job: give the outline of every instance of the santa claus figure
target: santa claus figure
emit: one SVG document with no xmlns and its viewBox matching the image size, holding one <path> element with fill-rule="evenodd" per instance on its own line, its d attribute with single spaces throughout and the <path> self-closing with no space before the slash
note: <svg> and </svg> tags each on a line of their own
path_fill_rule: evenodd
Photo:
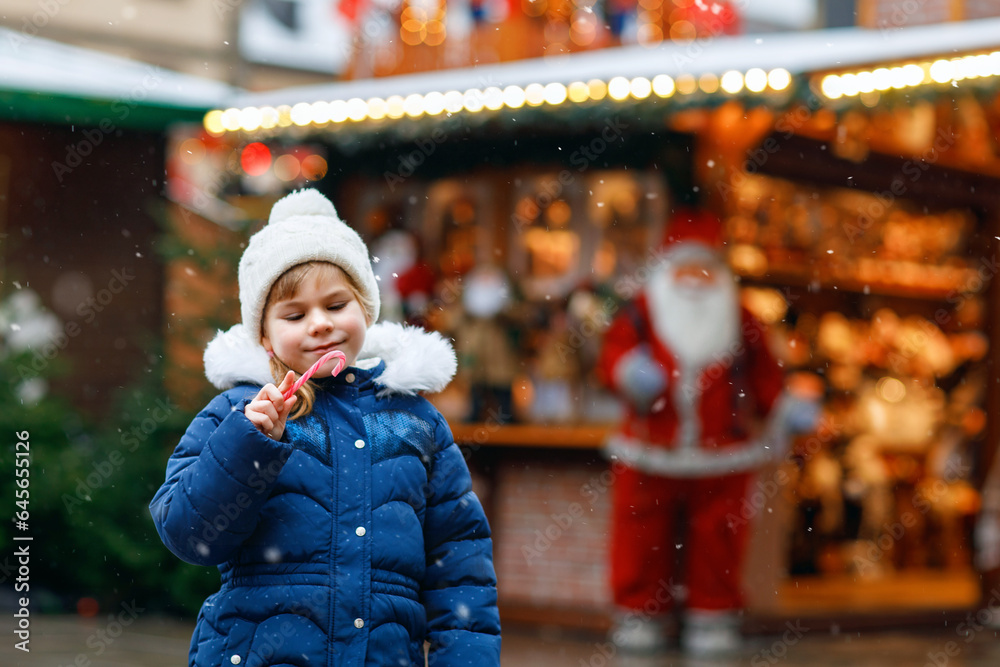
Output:
<svg viewBox="0 0 1000 667">
<path fill-rule="evenodd" d="M 736 521 L 755 469 L 783 453 L 779 448 L 789 428 L 803 429 L 815 422 L 815 404 L 791 399 L 784 393 L 784 373 L 769 351 L 762 324 L 740 306 L 737 284 L 722 255 L 722 236 L 720 220 L 705 212 L 688 208 L 673 214 L 662 251 L 652 263 L 650 277 L 634 300 L 625 306 L 607 331 L 600 359 L 600 374 L 626 405 L 624 424 L 608 443 L 614 470 L 611 555 L 611 586 L 619 613 L 611 638 L 621 651 L 648 652 L 663 648 L 670 633 L 667 622 L 682 605 L 681 648 L 700 655 L 736 651 L 741 645 L 742 565 L 748 535 L 746 519 Z"/>
</svg>

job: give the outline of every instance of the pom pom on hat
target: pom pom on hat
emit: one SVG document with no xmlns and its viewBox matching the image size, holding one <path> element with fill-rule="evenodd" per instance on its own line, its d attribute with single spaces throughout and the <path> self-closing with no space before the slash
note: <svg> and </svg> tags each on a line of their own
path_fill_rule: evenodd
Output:
<svg viewBox="0 0 1000 667">
<path fill-rule="evenodd" d="M 361 304 L 372 324 L 378 319 L 380 304 L 378 287 L 371 265 L 367 248 L 357 232 L 341 221 L 332 203 L 314 188 L 292 192 L 274 204 L 267 224 L 252 236 L 240 261 L 238 273 L 242 320 L 248 336 L 259 342 L 262 329 L 263 310 L 272 285 L 281 275 L 294 266 L 311 261 L 322 261 L 337 265 L 354 281 L 360 293 Z"/>
<path fill-rule="evenodd" d="M 339 220 L 337 213 L 332 203 L 318 191 L 314 189 L 304 189 L 291 193 L 279 200 L 273 205 L 269 217 L 269 224 L 297 216 L 323 216 Z"/>
</svg>

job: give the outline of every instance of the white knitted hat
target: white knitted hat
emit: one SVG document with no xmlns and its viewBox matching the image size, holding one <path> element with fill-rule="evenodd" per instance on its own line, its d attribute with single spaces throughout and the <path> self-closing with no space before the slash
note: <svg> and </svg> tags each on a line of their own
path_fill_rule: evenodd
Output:
<svg viewBox="0 0 1000 667">
<path fill-rule="evenodd" d="M 273 205 L 267 224 L 252 236 L 239 264 L 238 275 L 242 320 L 247 334 L 259 343 L 264 306 L 272 285 L 288 269 L 308 261 L 326 261 L 338 266 L 353 279 L 359 289 L 361 305 L 373 324 L 378 319 L 380 307 L 379 292 L 366 245 L 355 231 L 340 220 L 332 203 L 315 189 L 305 189 L 288 194 Z"/>
</svg>

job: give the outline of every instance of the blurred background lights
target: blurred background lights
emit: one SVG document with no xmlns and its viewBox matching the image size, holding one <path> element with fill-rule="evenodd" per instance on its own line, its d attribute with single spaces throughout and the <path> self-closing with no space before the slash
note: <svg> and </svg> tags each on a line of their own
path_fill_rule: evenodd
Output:
<svg viewBox="0 0 1000 667">
<path fill-rule="evenodd" d="M 526 99 L 524 90 L 518 86 L 512 85 L 506 87 L 503 91 L 503 97 L 504 103 L 508 108 L 515 109 L 522 107 L 525 103 Z"/>
<path fill-rule="evenodd" d="M 352 98 L 347 101 L 347 108 L 348 118 L 353 121 L 358 122 L 364 120 L 367 115 L 368 106 L 365 100 L 358 98 Z"/>
<path fill-rule="evenodd" d="M 655 77 L 652 81 L 652 89 L 659 97 L 666 98 L 671 96 L 675 91 L 675 84 L 673 78 L 664 74 L 662 74 Z"/>
<path fill-rule="evenodd" d="M 549 83 L 544 90 L 544 97 L 546 102 L 551 105 L 558 105 L 563 103 L 567 97 L 567 91 L 565 86 L 560 83 Z"/>
<path fill-rule="evenodd" d="M 883 377 L 876 383 L 876 391 L 881 398 L 886 401 L 892 403 L 898 403 L 906 397 L 906 388 L 902 381 L 896 378 L 890 377 Z"/>
<path fill-rule="evenodd" d="M 525 89 L 526 102 L 530 106 L 540 106 L 544 101 L 544 88 L 541 84 L 535 83 L 531 83 Z"/>
<path fill-rule="evenodd" d="M 607 94 L 607 85 L 601 80 L 597 79 L 593 79 L 587 82 L 589 93 L 589 97 L 596 101 L 602 100 Z"/>
<path fill-rule="evenodd" d="M 264 174 L 270 169 L 272 157 L 270 149 L 264 144 L 259 142 L 254 142 L 247 145 L 240 154 L 240 162 L 242 170 L 248 175 L 253 176 L 258 176 Z"/>
<path fill-rule="evenodd" d="M 423 96 L 415 93 L 406 97 L 403 104 L 404 112 L 409 116 L 413 118 L 419 117 L 424 114 Z"/>
<path fill-rule="evenodd" d="M 405 115 L 404 98 L 399 95 L 394 95 L 389 97 L 386 101 L 387 110 L 386 115 L 392 119 L 397 119 L 401 118 Z"/>
<path fill-rule="evenodd" d="M 695 92 L 698 88 L 698 82 L 691 74 L 682 74 L 677 77 L 676 82 L 677 91 L 685 95 L 689 95 Z"/>
<path fill-rule="evenodd" d="M 570 84 L 567 89 L 568 98 L 571 102 L 579 104 L 588 100 L 590 96 L 589 92 L 589 88 L 587 84 L 581 81 L 577 81 Z"/>
<path fill-rule="evenodd" d="M 631 80 L 630 85 L 630 93 L 632 97 L 639 100 L 646 99 L 652 93 L 652 86 L 649 80 L 644 77 L 636 77 Z"/>
<path fill-rule="evenodd" d="M 298 178 L 301 170 L 300 163 L 297 157 L 291 154 L 285 154 L 276 158 L 273 169 L 275 176 L 279 179 L 285 182 L 291 182 Z"/>
<path fill-rule="evenodd" d="M 610 97 L 617 101 L 621 101 L 627 98 L 630 93 L 630 82 L 624 77 L 614 77 L 608 84 L 607 90 Z"/>
<path fill-rule="evenodd" d="M 768 73 L 768 82 L 771 88 L 777 91 L 781 91 L 789 87 L 792 81 L 790 73 L 785 68 L 777 68 Z"/>
<path fill-rule="evenodd" d="M 744 78 L 742 73 L 734 70 L 730 70 L 723 74 L 720 81 L 720 84 L 723 91 L 730 94 L 735 94 L 741 91 L 744 85 Z"/>
<path fill-rule="evenodd" d="M 719 77 L 713 73 L 705 73 L 699 78 L 698 87 L 704 92 L 710 94 L 715 93 L 719 88 Z"/>
<path fill-rule="evenodd" d="M 312 109 L 310 104 L 306 103 L 298 103 L 291 108 L 291 119 L 294 124 L 301 127 L 308 125 L 312 122 Z"/>
<path fill-rule="evenodd" d="M 388 107 L 386 101 L 380 98 L 375 97 L 368 99 L 367 104 L 368 108 L 367 113 L 368 117 L 374 120 L 378 120 L 382 119 L 387 115 Z"/>
<path fill-rule="evenodd" d="M 307 180 L 314 181 L 320 180 L 326 175 L 328 168 L 327 162 L 322 156 L 315 154 L 311 154 L 302 159 L 301 164 L 301 173 Z"/>
<path fill-rule="evenodd" d="M 498 110 L 502 108 L 504 104 L 503 97 L 503 93 L 499 87 L 488 87 L 483 93 L 484 103 L 485 107 L 490 110 Z"/>
<path fill-rule="evenodd" d="M 433 116 L 441 114 L 445 110 L 446 102 L 444 94 L 437 92 L 430 92 L 424 98 L 424 105 L 425 113 Z"/>
<path fill-rule="evenodd" d="M 253 131 L 261 127 L 262 117 L 260 110 L 255 107 L 248 107 L 240 111 L 240 124 L 243 130 L 248 131 Z"/>
<path fill-rule="evenodd" d="M 746 72 L 744 79 L 746 88 L 752 92 L 758 93 L 762 92 L 766 89 L 768 79 L 767 74 L 763 69 L 757 68 L 752 68 Z"/>
</svg>

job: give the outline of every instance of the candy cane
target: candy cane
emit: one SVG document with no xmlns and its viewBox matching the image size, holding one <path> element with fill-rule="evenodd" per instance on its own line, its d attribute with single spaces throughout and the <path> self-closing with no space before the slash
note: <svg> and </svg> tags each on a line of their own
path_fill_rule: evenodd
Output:
<svg viewBox="0 0 1000 667">
<path fill-rule="evenodd" d="M 346 365 L 346 358 L 343 352 L 336 349 L 325 354 L 311 367 L 287 390 L 283 394 L 283 399 L 287 400 L 306 382 L 316 373 L 323 364 L 333 358 L 338 358 L 338 362 L 330 376 L 335 376 L 339 374 Z"/>
</svg>

